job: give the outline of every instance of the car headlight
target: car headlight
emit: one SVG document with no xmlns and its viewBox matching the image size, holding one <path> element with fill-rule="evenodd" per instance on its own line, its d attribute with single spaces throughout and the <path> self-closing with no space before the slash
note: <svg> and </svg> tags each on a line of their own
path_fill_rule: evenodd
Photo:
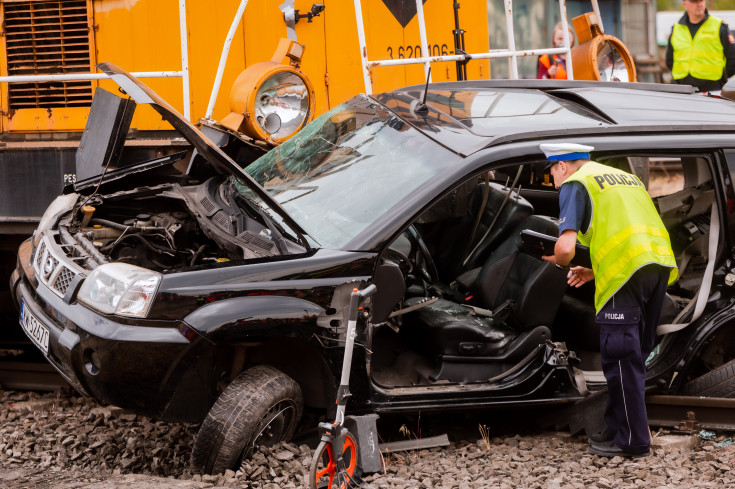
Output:
<svg viewBox="0 0 735 489">
<path fill-rule="evenodd" d="M 77 296 L 78 300 L 91 308 L 107 314 L 114 314 L 135 317 L 146 317 L 152 303 L 161 280 L 161 274 L 137 266 L 121 263 L 112 263 L 99 266 L 84 281 Z"/>
<path fill-rule="evenodd" d="M 232 112 L 220 121 L 221 125 L 256 139 L 278 144 L 286 140 L 297 132 L 314 117 L 315 108 L 314 91 L 310 82 L 306 76 L 299 68 L 303 50 L 303 46 L 291 40 L 282 39 L 271 61 L 254 64 L 243 71 L 238 77 L 233 85 L 230 95 L 230 108 Z"/>
</svg>

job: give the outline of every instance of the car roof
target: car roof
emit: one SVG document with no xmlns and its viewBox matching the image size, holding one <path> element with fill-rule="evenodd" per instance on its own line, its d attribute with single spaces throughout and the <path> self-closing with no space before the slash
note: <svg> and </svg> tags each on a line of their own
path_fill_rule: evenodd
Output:
<svg viewBox="0 0 735 489">
<path fill-rule="evenodd" d="M 505 142 L 582 135 L 642 132 L 712 131 L 735 130 L 735 102 L 698 93 L 691 86 L 636 83 L 541 80 L 484 80 L 477 81 L 437 83 L 407 87 L 391 92 L 374 95 L 374 99 L 442 145 L 463 156 L 468 156 L 484 148 Z M 426 106 L 422 107 L 425 89 Z"/>
</svg>

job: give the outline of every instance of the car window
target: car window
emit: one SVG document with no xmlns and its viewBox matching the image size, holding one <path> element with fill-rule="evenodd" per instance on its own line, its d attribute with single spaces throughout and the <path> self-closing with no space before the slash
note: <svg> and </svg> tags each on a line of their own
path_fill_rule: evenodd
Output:
<svg viewBox="0 0 735 489">
<path fill-rule="evenodd" d="M 608 156 L 597 159 L 602 163 L 635 173 L 644 184 L 658 210 L 664 225 L 667 229 L 679 268 L 680 277 L 676 285 L 677 293 L 689 296 L 695 292 L 701 280 L 701 274 L 707 262 L 707 248 L 710 224 L 711 209 L 715 198 L 714 185 L 709 158 L 701 156 L 662 155 L 650 156 L 629 155 L 627 156 Z"/>
<path fill-rule="evenodd" d="M 685 181 L 681 158 L 649 158 L 649 175 L 647 187 L 649 195 L 653 198 L 673 194 L 682 190 L 685 188 Z"/>
<path fill-rule="evenodd" d="M 712 177 L 708 159 L 699 156 L 606 156 L 598 158 L 598 162 L 635 174 L 639 178 L 646 188 L 650 196 L 654 199 L 676 194 L 686 189 L 712 187 Z"/>
<path fill-rule="evenodd" d="M 474 133 L 486 136 L 494 136 L 501 134 L 514 133 L 527 128 L 530 124 L 539 129 L 547 127 L 585 127 L 595 123 L 603 124 L 601 120 L 594 114 L 581 107 L 563 100 L 554 98 L 543 92 L 537 92 L 504 90 L 495 92 L 483 92 L 473 93 L 471 97 L 460 92 L 454 94 L 455 98 L 465 101 L 463 105 L 464 112 L 454 115 L 458 120 L 472 129 Z M 466 101 L 471 98 L 471 102 Z"/>
<path fill-rule="evenodd" d="M 341 248 L 382 216 L 391 211 L 399 202 L 454 165 L 460 157 L 437 144 L 362 95 L 324 114 L 307 126 L 298 134 L 251 164 L 246 171 L 275 198 L 289 214 L 321 247 Z M 238 190 L 252 197 L 246 188 L 239 186 Z"/>
<path fill-rule="evenodd" d="M 548 171 L 545 170 L 546 160 L 542 161 L 529 161 L 520 166 L 516 164 L 501 167 L 493 169 L 491 179 L 496 182 L 509 185 L 516 181 L 516 186 L 520 185 L 522 189 L 554 190 L 553 180 Z"/>
</svg>

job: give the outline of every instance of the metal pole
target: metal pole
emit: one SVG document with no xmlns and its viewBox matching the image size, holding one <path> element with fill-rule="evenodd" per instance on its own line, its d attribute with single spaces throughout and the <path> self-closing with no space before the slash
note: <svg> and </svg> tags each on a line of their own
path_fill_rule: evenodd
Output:
<svg viewBox="0 0 735 489">
<path fill-rule="evenodd" d="M 605 34 L 604 33 L 604 27 L 602 21 L 599 7 L 598 2 L 597 0 L 591 0 L 592 5 L 594 13 L 595 13 L 597 23 L 598 23 L 601 33 Z"/>
<path fill-rule="evenodd" d="M 566 55 L 565 66 L 568 80 L 574 80 L 571 51 L 571 41 L 569 37 L 569 32 L 566 8 L 566 0 L 559 0 L 560 12 L 563 34 L 563 40 L 566 51 Z"/>
<path fill-rule="evenodd" d="M 524 50 L 512 52 L 507 50 L 499 51 L 486 52 L 475 54 L 471 54 L 473 60 L 480 59 L 486 59 L 509 58 L 514 54 L 519 57 L 532 56 L 539 56 L 545 54 L 562 54 L 567 53 L 567 49 L 563 47 L 558 48 L 551 48 Z M 448 62 L 465 60 L 465 55 L 445 55 L 439 56 L 385 60 L 367 61 L 368 67 L 385 66 L 393 66 L 415 64 L 422 64 L 426 62 Z"/>
<path fill-rule="evenodd" d="M 61 81 L 72 81 L 87 80 L 106 79 L 110 77 L 102 73 L 76 73 L 72 74 L 46 75 L 24 75 L 0 76 L 0 83 L 5 82 L 9 83 L 16 82 L 38 82 Z M 164 71 L 160 72 L 134 72 L 130 74 L 138 78 L 157 78 L 182 77 L 183 73 L 179 71 Z"/>
<path fill-rule="evenodd" d="M 518 79 L 518 72 L 516 51 L 514 38 L 513 21 L 513 17 L 512 0 L 504 0 L 508 42 L 508 50 L 512 53 L 510 57 L 510 78 L 514 79 Z"/>
<path fill-rule="evenodd" d="M 418 19 L 420 38 L 421 45 L 423 56 L 421 57 L 427 57 L 431 54 L 429 51 L 426 33 L 425 22 L 424 17 L 423 4 L 422 0 L 416 0 L 417 15 Z M 424 64 L 425 78 L 431 83 L 430 74 L 430 64 L 427 60 Z"/>
<path fill-rule="evenodd" d="M 189 72 L 188 49 L 188 32 L 186 14 L 186 0 L 179 0 L 179 14 L 180 26 L 181 48 L 181 55 L 182 65 L 181 69 L 182 75 L 182 83 L 184 111 L 184 116 L 187 121 L 190 121 L 191 117 L 190 97 L 189 88 Z"/>
<path fill-rule="evenodd" d="M 234 36 L 248 2 L 248 0 L 242 0 L 239 7 L 226 38 L 221 55 L 217 72 L 207 109 L 204 117 L 207 121 L 211 118 L 220 87 L 224 70 L 228 56 L 232 40 Z"/>
<path fill-rule="evenodd" d="M 460 29 L 459 18 L 459 12 L 460 6 L 459 2 L 455 0 L 453 4 L 454 18 L 455 28 L 453 32 L 454 36 L 455 54 L 458 50 L 465 51 L 464 35 L 465 31 Z M 466 65 L 466 61 L 461 62 L 456 62 L 456 72 L 458 81 L 467 80 Z"/>
<path fill-rule="evenodd" d="M 372 93 L 372 89 L 369 69 L 363 21 L 361 5 L 360 0 L 354 0 L 356 21 L 357 27 L 361 59 L 365 88 L 365 94 L 369 95 Z"/>
<path fill-rule="evenodd" d="M 656 56 L 656 22 L 655 20 L 656 16 L 654 8 L 653 2 L 649 2 L 647 5 L 647 19 L 646 26 L 648 33 L 648 46 L 647 53 L 651 56 Z"/>
</svg>

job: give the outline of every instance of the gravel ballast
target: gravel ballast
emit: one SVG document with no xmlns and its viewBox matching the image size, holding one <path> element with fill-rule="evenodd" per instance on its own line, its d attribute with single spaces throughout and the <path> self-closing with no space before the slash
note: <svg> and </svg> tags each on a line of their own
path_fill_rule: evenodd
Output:
<svg viewBox="0 0 735 489">
<path fill-rule="evenodd" d="M 189 459 L 197 425 L 164 423 L 73 395 L 0 391 L 0 488 L 55 489 L 243 488 L 276 489 L 307 487 L 307 476 L 313 450 L 307 446 L 284 443 L 258 452 L 237 471 L 214 476 L 191 473 Z M 384 472 L 367 476 L 363 486 L 371 489 L 434 488 L 460 489 L 493 488 L 503 489 L 522 488 L 714 488 L 735 487 L 735 446 L 717 446 L 717 440 L 692 443 L 655 444 L 650 457 L 634 460 L 600 458 L 586 453 L 587 438 L 562 432 L 493 437 L 492 426 L 487 441 L 462 434 L 463 440 L 454 440 L 452 426 L 446 426 L 451 441 L 449 447 L 386 454 Z"/>
</svg>

